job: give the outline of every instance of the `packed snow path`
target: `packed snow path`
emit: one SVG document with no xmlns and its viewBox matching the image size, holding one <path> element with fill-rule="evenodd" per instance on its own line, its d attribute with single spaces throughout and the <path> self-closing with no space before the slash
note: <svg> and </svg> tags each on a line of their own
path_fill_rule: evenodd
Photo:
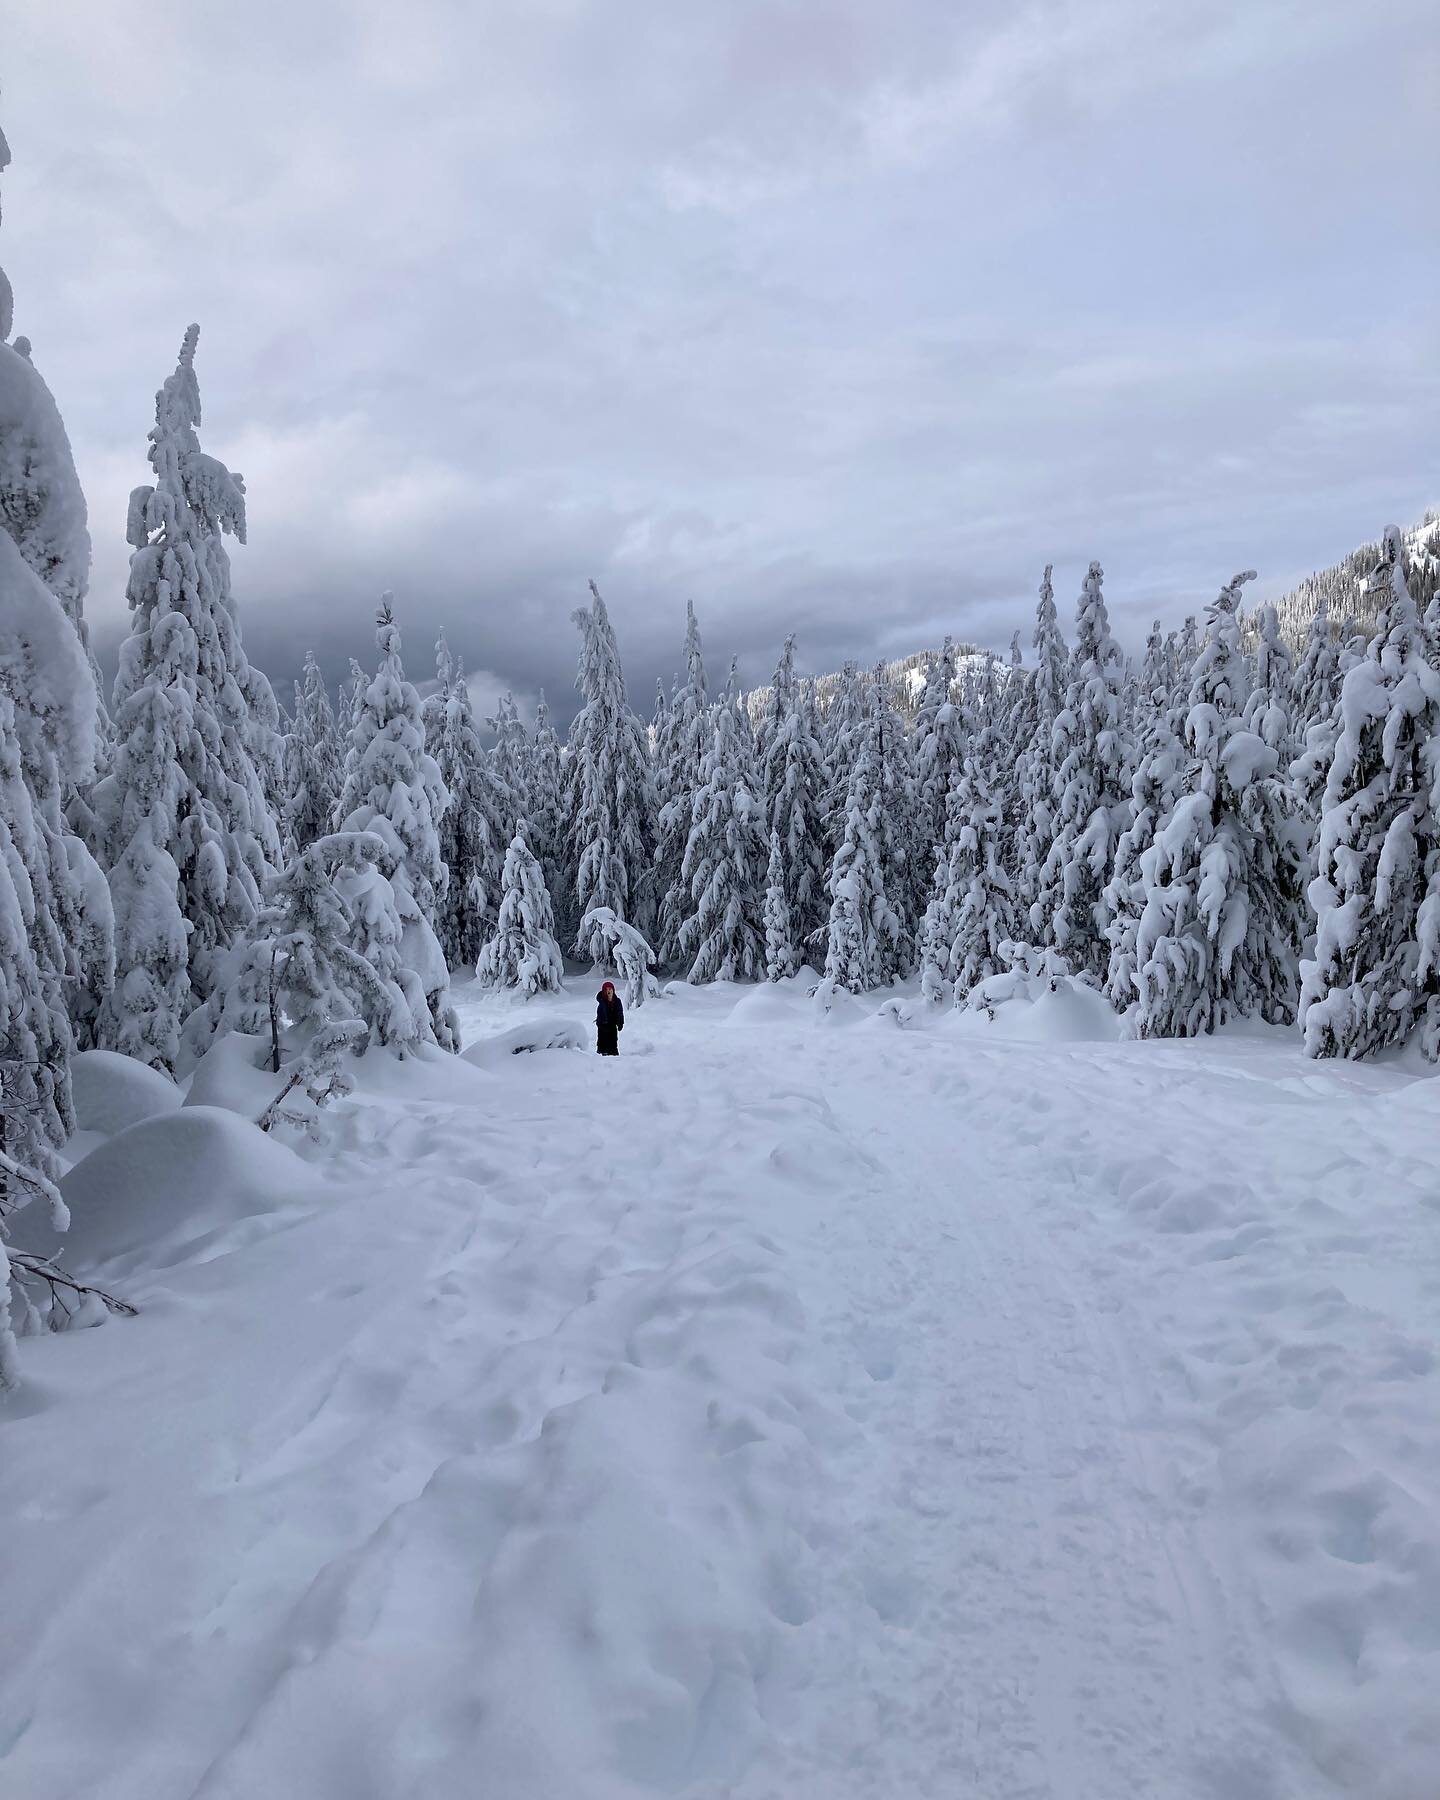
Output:
<svg viewBox="0 0 1440 1800">
<path fill-rule="evenodd" d="M 633 1799 L 866 1800 L 1433 1800 L 1440 1759 L 1440 1484 L 1437 1480 L 1435 1085 L 1386 1071 L 1317 1068 L 1272 1039 L 1184 1045 L 1032 1042 L 900 1028 L 886 1012 L 818 1029 L 800 993 L 710 988 L 649 1006 L 629 1020 L 618 1062 L 560 1050 L 517 1056 L 483 1033 L 540 1017 L 586 1023 L 587 992 L 541 1014 L 467 1012 L 479 1069 L 414 1065 L 342 1112 L 315 1174 L 277 1149 L 252 1186 L 299 1174 L 297 1190 L 157 1259 L 111 1258 L 146 1304 L 141 1320 L 28 1346 L 21 1416 L 5 1422 L 0 1501 L 8 1518 L 0 1773 L 4 1791 L 121 1800 Z"/>
</svg>

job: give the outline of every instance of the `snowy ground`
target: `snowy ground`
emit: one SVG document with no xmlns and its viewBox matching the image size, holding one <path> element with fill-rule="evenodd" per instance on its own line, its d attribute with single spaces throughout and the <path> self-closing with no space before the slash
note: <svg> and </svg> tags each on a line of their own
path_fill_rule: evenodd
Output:
<svg viewBox="0 0 1440 1800">
<path fill-rule="evenodd" d="M 224 1111 L 266 1084 L 222 1059 L 200 1073 L 191 1101 L 106 1140 L 97 1135 L 167 1099 L 94 1066 L 82 1085 L 94 1152 L 72 1172 L 73 1254 L 144 1305 L 140 1319 L 23 1345 L 27 1385 L 0 1430 L 0 1792 L 17 1796 L 210 1800 L 632 1800 L 651 1795 L 789 1800 L 1433 1800 L 1440 1791 L 1440 1194 L 1434 1153 L 1440 1086 L 1407 1070 L 1307 1065 L 1288 1039 L 1117 1045 L 1092 1007 L 1056 1004 L 913 1029 L 877 1002 L 818 1026 L 799 990 L 688 989 L 632 1015 L 616 1062 L 561 1048 L 513 1056 L 513 1036 L 587 1028 L 592 994 L 583 980 L 561 1004 L 520 1014 L 460 995 L 471 1060 L 375 1070 L 307 1163 Z"/>
</svg>

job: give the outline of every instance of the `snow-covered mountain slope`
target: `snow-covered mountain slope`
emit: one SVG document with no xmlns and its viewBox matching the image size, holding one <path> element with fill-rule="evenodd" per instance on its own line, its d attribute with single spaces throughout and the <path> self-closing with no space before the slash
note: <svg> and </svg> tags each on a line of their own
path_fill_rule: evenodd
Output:
<svg viewBox="0 0 1440 1800">
<path fill-rule="evenodd" d="M 1373 579 L 1383 551 L 1379 542 L 1362 545 L 1334 566 L 1314 573 L 1274 603 L 1283 635 L 1293 644 L 1301 645 L 1322 601 L 1327 605 L 1333 628 L 1338 631 L 1346 619 L 1353 619 L 1357 627 L 1369 633 L 1380 609 L 1386 602 L 1388 586 Z M 1432 509 L 1422 522 L 1404 534 L 1408 566 L 1407 585 L 1422 614 L 1440 584 L 1440 511 Z"/>
<path fill-rule="evenodd" d="M 587 986 L 520 1011 L 460 992 L 473 1058 L 367 1062 L 358 1097 L 337 1107 L 331 1147 L 300 1156 L 241 1122 L 266 1083 L 230 1049 L 180 1111 L 87 1079 L 90 1156 L 67 1177 L 76 1240 L 142 1315 L 24 1345 L 25 1386 L 0 1431 L 4 1620 L 0 1665 L 0 1792 L 112 1800 L 641 1800 L 956 1800 L 1433 1800 L 1440 1757 L 1440 1383 L 1435 1350 L 1440 1261 L 1432 1160 L 1440 1086 L 1405 1067 L 1307 1064 L 1290 1036 L 1121 1045 L 1105 1010 L 1064 995 L 979 1016 L 926 1015 L 909 998 L 854 1002 L 818 1023 L 803 986 L 680 989 L 631 1015 L 615 1062 L 580 1052 L 594 1004 Z M 189 1227 L 173 1203 L 185 1183 L 205 1194 Z"/>
</svg>

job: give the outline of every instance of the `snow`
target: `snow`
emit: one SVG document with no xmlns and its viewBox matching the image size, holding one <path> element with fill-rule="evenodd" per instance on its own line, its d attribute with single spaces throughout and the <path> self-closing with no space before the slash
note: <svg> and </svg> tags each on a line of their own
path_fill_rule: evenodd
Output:
<svg viewBox="0 0 1440 1800">
<path fill-rule="evenodd" d="M 1440 1087 L 1408 1057 L 1362 1065 L 1307 1061 L 1295 1036 L 1263 1029 L 1185 1041 L 1121 1041 L 1099 995 L 1066 986 L 980 1014 L 922 1005 L 916 985 L 843 1001 L 865 1030 L 823 1031 L 810 973 L 757 987 L 674 983 L 629 1019 L 618 1060 L 590 1055 L 593 983 L 509 1007 L 469 985 L 455 991 L 468 1054 L 368 1055 L 323 1147 L 290 1148 L 240 1117 L 254 1097 L 237 1067 L 207 1060 L 209 1098 L 122 1128 L 66 1175 L 71 1261 L 142 1306 L 138 1319 L 21 1342 L 24 1386 L 5 1416 L 0 1786 L 6 1791 L 143 1800 L 448 1800 L 483 1792 L 489 1800 L 955 1800 L 1433 1800 L 1440 1757 L 1440 1381 L 1434 1161 Z M 107 1064 L 81 1058 L 79 1088 L 105 1089 Z"/>
<path fill-rule="evenodd" d="M 110 1136 L 140 1121 L 176 1109 L 182 1102 L 181 1092 L 172 1081 L 133 1058 L 102 1050 L 92 1050 L 77 1055 L 70 1064 L 77 1129 Z"/>
</svg>

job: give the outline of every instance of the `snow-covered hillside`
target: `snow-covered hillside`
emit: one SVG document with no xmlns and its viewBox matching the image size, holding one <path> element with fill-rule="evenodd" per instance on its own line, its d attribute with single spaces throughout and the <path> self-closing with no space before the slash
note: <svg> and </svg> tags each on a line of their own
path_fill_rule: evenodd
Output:
<svg viewBox="0 0 1440 1800">
<path fill-rule="evenodd" d="M 205 1800 L 635 1800 L 648 1795 L 944 1800 L 1433 1800 L 1440 1750 L 1440 1393 L 1435 1322 L 1440 1276 L 1433 1156 L 1440 1088 L 1417 1064 L 1308 1063 L 1293 1032 L 1120 1044 L 1105 1003 L 1076 989 L 981 1012 L 921 1009 L 909 990 L 814 1010 L 804 982 L 675 989 L 630 1017 L 618 1062 L 589 1055 L 589 985 L 520 1008 L 458 989 L 465 1056 L 366 1057 L 357 1094 L 330 1113 L 331 1144 L 297 1153 L 247 1123 L 270 1089 L 231 1035 L 201 1064 L 182 1105 L 166 1079 L 100 1052 L 78 1058 L 68 1257 L 142 1305 L 139 1318 L 30 1341 L 0 1460 L 6 1677 L 0 1685 L 0 1787 L 7 1795 Z"/>
</svg>

